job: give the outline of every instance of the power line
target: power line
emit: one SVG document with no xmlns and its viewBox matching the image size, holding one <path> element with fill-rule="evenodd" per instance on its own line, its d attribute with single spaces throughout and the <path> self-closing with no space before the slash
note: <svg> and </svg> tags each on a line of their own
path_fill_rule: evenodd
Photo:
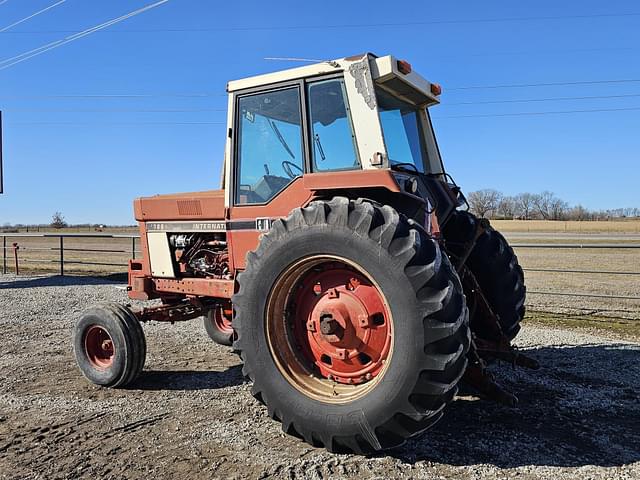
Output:
<svg viewBox="0 0 640 480">
<path fill-rule="evenodd" d="M 202 122 L 198 121 L 190 122 L 149 122 L 145 121 L 139 122 L 48 122 L 13 122 L 9 125 L 35 125 L 70 126 L 97 126 L 104 125 L 108 126 L 129 125 L 223 125 L 227 123 L 223 122 Z M 631 107 L 627 108 L 596 109 L 576 110 L 555 111 L 533 112 L 519 112 L 496 114 L 451 115 L 447 116 L 434 116 L 435 119 L 458 118 L 474 118 L 497 117 L 524 116 L 537 116 L 563 114 L 606 112 L 637 111 L 640 107 Z"/>
<path fill-rule="evenodd" d="M 164 92 L 162 93 L 100 93 L 78 94 L 54 94 L 32 95 L 0 95 L 0 99 L 118 99 L 176 98 L 201 98 L 226 97 L 228 93 L 202 92 Z M 473 86 L 466 86 L 445 88 L 445 91 L 471 89 L 493 89 L 523 87 L 555 86 L 572 85 L 638 83 L 640 79 L 604 79 L 602 80 L 522 84 Z M 620 95 L 588 96 L 562 97 L 555 97 L 532 99 L 516 99 L 477 101 L 446 103 L 446 105 L 460 105 L 537 102 L 575 100 L 604 99 L 636 97 L 640 94 L 622 94 Z M 271 59 L 277 59 L 280 57 L 265 57 Z M 311 59 L 304 60 L 313 61 Z"/>
<path fill-rule="evenodd" d="M 95 98 L 118 99 L 125 98 L 123 99 L 154 98 L 166 97 L 185 98 L 205 98 L 223 96 L 227 97 L 227 93 L 171 93 L 145 94 L 135 93 L 133 94 L 60 94 L 38 95 L 2 95 L 0 98 L 9 99 L 45 99 L 52 98 L 56 99 L 61 98 L 88 98 L 92 99 Z"/>
<path fill-rule="evenodd" d="M 580 100 L 603 99 L 628 98 L 631 97 L 640 97 L 640 94 L 624 94 L 622 95 L 590 96 L 562 97 L 539 98 L 533 99 L 509 99 L 503 100 L 481 101 L 457 102 L 452 103 L 444 102 L 442 104 L 448 106 L 467 105 L 492 104 L 517 103 L 542 102 L 553 101 L 567 101 Z"/>
<path fill-rule="evenodd" d="M 202 98 L 227 96 L 227 93 L 201 92 L 172 92 L 170 93 L 153 93 L 149 94 L 141 93 L 123 93 L 67 94 L 23 95 L 0 95 L 0 98 L 9 99 L 36 99 L 59 98 L 104 98 L 109 99 L 134 98 L 150 98 L 167 97 Z M 477 89 L 492 89 L 526 87 L 557 86 L 599 84 L 608 84 L 639 83 L 640 79 L 605 79 L 601 80 L 542 83 L 499 85 L 471 86 L 452 87 L 446 88 L 446 91 L 456 90 Z M 591 97 L 559 97 L 557 100 L 571 99 L 604 98 L 614 98 L 623 97 L 627 95 L 613 96 Z M 537 99 L 526 99 L 522 102 L 536 101 L 540 101 Z M 481 102 L 468 102 L 471 103 L 483 103 Z M 456 104 L 467 104 L 465 102 Z M 484 103 L 494 103 L 488 101 Z M 521 100 L 512 100 L 516 102 Z"/>
<path fill-rule="evenodd" d="M 563 82 L 542 83 L 534 84 L 521 84 L 499 85 L 471 86 L 451 87 L 446 89 L 449 90 L 490 89 L 532 87 L 555 86 L 580 85 L 593 84 L 626 83 L 631 83 L 640 82 L 640 79 L 624 79 L 620 80 L 607 80 L 585 81 Z M 264 57 L 263 60 L 303 62 L 325 62 L 326 60 L 304 58 L 292 57 Z"/>
<path fill-rule="evenodd" d="M 294 57 L 263 57 L 263 60 L 272 61 L 288 61 L 293 62 L 316 63 L 322 63 L 328 61 L 326 60 L 318 59 L 314 59 Z"/>
<path fill-rule="evenodd" d="M 226 112 L 227 108 L 211 109 L 206 108 L 200 109 L 129 109 L 125 108 L 119 109 L 38 109 L 20 108 L 16 109 L 10 108 L 4 108 L 3 112 L 44 112 L 67 113 L 182 113 L 215 112 Z"/>
<path fill-rule="evenodd" d="M 520 84 L 489 85 L 478 85 L 454 87 L 447 88 L 448 91 L 455 90 L 489 89 L 514 88 L 545 87 L 550 86 L 565 86 L 582 85 L 605 84 L 635 83 L 640 82 L 640 79 L 618 79 L 614 80 L 601 80 L 583 81 L 561 82 L 540 83 Z"/>
<path fill-rule="evenodd" d="M 115 24 L 159 6 L 170 0 L 161 0 L 129 13 L 108 21 L 65 38 L 42 46 L 2 61 L 0 61 L 0 71 L 26 60 L 84 37 Z"/>
<path fill-rule="evenodd" d="M 576 110 L 555 111 L 533 112 L 516 112 L 512 113 L 490 114 L 453 115 L 441 116 L 433 116 L 437 119 L 452 118 L 473 118 L 496 117 L 525 116 L 540 116 L 544 115 L 567 114 L 584 113 L 607 112 L 633 111 L 640 110 L 640 107 L 631 107 L 627 108 L 596 109 Z"/>
<path fill-rule="evenodd" d="M 0 28 L 0 33 L 4 32 L 15 26 L 20 24 L 45 12 L 61 4 L 66 2 L 66 0 L 59 0 L 53 4 L 32 14 L 13 23 L 1 29 Z"/>
<path fill-rule="evenodd" d="M 493 50 L 474 53 L 456 54 L 454 53 L 436 54 L 432 57 L 449 59 L 454 58 L 492 57 L 493 56 L 512 56 L 535 55 L 546 55 L 572 53 L 587 53 L 600 52 L 623 51 L 633 51 L 638 49 L 635 47 L 627 46 L 625 47 L 617 46 L 615 47 L 581 48 L 571 48 L 563 49 L 555 48 L 550 50 L 546 49 L 527 50 L 517 51 L 497 51 Z"/>
<path fill-rule="evenodd" d="M 513 51 L 494 51 L 494 50 L 475 53 L 455 54 L 456 53 L 436 54 L 430 55 L 430 57 L 447 59 L 458 58 L 488 57 L 499 56 L 543 55 L 573 53 L 571 54 L 580 53 L 607 52 L 614 51 L 633 51 L 637 48 L 627 46 L 625 47 L 611 47 L 571 49 L 560 49 L 556 48 L 552 50 L 543 50 Z M 326 59 L 317 59 L 294 57 L 283 57 L 273 56 L 271 57 L 263 57 L 263 60 L 271 60 L 308 63 L 311 62 L 326 62 Z"/>
<path fill-rule="evenodd" d="M 113 30 L 108 33 L 150 33 L 173 32 L 191 32 L 243 31 L 303 30 L 316 29 L 375 28 L 438 25 L 463 24 L 520 22 L 537 21 L 582 19 L 599 18 L 609 18 L 638 17 L 640 13 L 631 12 L 627 13 L 598 14 L 580 15 L 550 16 L 513 17 L 478 19 L 460 19 L 405 22 L 363 23 L 341 24 L 290 25 L 275 25 L 253 26 L 242 25 L 226 27 L 192 28 L 167 28 L 145 29 Z M 24 31 L 18 33 L 69 33 L 69 31 L 53 30 L 46 31 Z"/>
<path fill-rule="evenodd" d="M 137 126 L 135 125 L 149 126 L 158 125 L 156 126 L 167 125 L 226 125 L 226 122 L 11 122 L 8 126 L 22 125 L 36 126 L 40 125 L 45 126 Z"/>
</svg>

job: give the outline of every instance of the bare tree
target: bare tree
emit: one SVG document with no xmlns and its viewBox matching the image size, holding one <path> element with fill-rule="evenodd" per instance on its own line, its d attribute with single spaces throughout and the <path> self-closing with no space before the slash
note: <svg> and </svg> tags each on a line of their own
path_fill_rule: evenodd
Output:
<svg viewBox="0 0 640 480">
<path fill-rule="evenodd" d="M 501 218 L 508 219 L 517 218 L 527 220 L 531 219 L 558 220 L 607 220 L 619 218 L 627 218 L 640 217 L 640 208 L 632 207 L 603 210 L 590 210 L 580 205 L 573 207 L 550 191 L 546 191 L 536 194 L 524 192 L 514 196 L 505 196 L 499 191 L 492 189 L 485 189 L 469 193 L 468 200 L 471 211 L 480 217 L 491 217 L 495 215 Z"/>
<path fill-rule="evenodd" d="M 565 215 L 569 207 L 567 202 L 556 197 L 552 197 L 550 204 L 551 220 L 561 220 L 565 219 Z"/>
<path fill-rule="evenodd" d="M 581 205 L 578 205 L 568 210 L 567 215 L 570 220 L 584 221 L 590 219 L 590 212 L 585 208 Z"/>
<path fill-rule="evenodd" d="M 50 224 L 51 227 L 58 229 L 64 228 L 68 226 L 67 222 L 65 221 L 64 217 L 61 212 L 57 211 L 52 217 L 52 220 Z"/>
<path fill-rule="evenodd" d="M 534 196 L 530 193 L 526 192 L 518 194 L 515 198 L 515 204 L 516 212 L 517 216 L 525 220 L 531 219 L 532 212 L 534 207 L 533 198 Z"/>
<path fill-rule="evenodd" d="M 497 211 L 498 215 L 505 219 L 513 219 L 516 215 L 516 201 L 515 197 L 509 196 L 505 196 L 500 199 L 498 204 Z"/>
<path fill-rule="evenodd" d="M 552 219 L 552 203 L 555 197 L 553 193 L 549 191 L 543 191 L 542 193 L 533 195 L 533 205 L 536 212 L 545 220 Z"/>
<path fill-rule="evenodd" d="M 483 218 L 496 210 L 500 201 L 502 194 L 496 190 L 492 189 L 483 189 L 485 190 L 474 191 L 469 194 L 468 199 L 471 211 L 478 216 Z"/>
</svg>

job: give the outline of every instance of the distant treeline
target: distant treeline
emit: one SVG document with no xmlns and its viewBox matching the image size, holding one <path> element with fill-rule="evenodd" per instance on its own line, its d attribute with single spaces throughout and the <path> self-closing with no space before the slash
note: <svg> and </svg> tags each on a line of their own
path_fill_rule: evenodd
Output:
<svg viewBox="0 0 640 480">
<path fill-rule="evenodd" d="M 33 233 L 50 231 L 52 229 L 63 229 L 85 231 L 95 231 L 99 232 L 105 229 L 125 229 L 135 227 L 135 225 L 117 225 L 95 224 L 86 223 L 80 224 L 68 224 L 60 225 L 51 223 L 47 224 L 13 224 L 6 222 L 0 226 L 0 233 L 35 232 Z"/>
<path fill-rule="evenodd" d="M 480 217 L 498 219 L 547 220 L 570 220 L 587 221 L 620 219 L 640 217 L 640 208 L 636 207 L 601 210 L 590 210 L 580 205 L 573 206 L 556 196 L 553 192 L 547 191 L 540 193 L 523 193 L 513 196 L 508 196 L 494 189 L 484 189 L 471 192 L 467 197 L 470 209 L 475 214 Z M 105 229 L 129 229 L 136 225 L 111 225 L 95 223 L 71 224 L 67 223 L 60 212 L 55 212 L 49 224 L 16 224 L 4 223 L 0 228 L 0 232 L 8 233 L 17 232 L 38 232 L 53 229 L 65 229 L 83 231 L 101 231 Z"/>
<path fill-rule="evenodd" d="M 0 232 L 8 233 L 27 232 L 34 232 L 47 231 L 53 228 L 57 230 L 62 229 L 69 231 L 77 230 L 78 232 L 83 231 L 93 231 L 100 232 L 104 229 L 126 229 L 135 225 L 110 225 L 98 223 L 69 224 L 65 219 L 64 215 L 60 211 L 56 211 L 52 216 L 50 224 L 17 224 L 13 225 L 8 222 L 4 223 L 0 228 Z"/>
<path fill-rule="evenodd" d="M 567 202 L 558 197 L 554 193 L 547 191 L 540 193 L 523 193 L 513 196 L 507 196 L 494 189 L 485 189 L 472 192 L 467 196 L 470 210 L 479 217 L 500 219 L 547 220 L 576 220 L 580 221 L 621 219 L 626 218 L 640 217 L 640 208 L 636 207 L 604 210 L 590 210 L 580 205 L 572 206 Z"/>
</svg>

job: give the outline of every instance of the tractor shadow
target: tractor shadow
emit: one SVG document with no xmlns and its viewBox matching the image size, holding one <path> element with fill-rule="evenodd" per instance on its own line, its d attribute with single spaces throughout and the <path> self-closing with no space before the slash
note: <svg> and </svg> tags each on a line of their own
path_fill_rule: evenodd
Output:
<svg viewBox="0 0 640 480">
<path fill-rule="evenodd" d="M 570 467 L 593 465 L 609 467 L 626 465 L 640 461 L 640 346 L 625 344 L 546 347 L 527 349 L 526 353 L 540 362 L 541 368 L 537 371 L 516 369 L 503 364 L 492 367 L 498 381 L 518 396 L 520 401 L 517 407 L 511 408 L 471 396 L 463 397 L 448 407 L 442 420 L 424 435 L 387 454 L 407 463 L 426 461 L 462 466 L 488 464 L 503 468 L 511 468 L 528 465 Z"/>
<path fill-rule="evenodd" d="M 214 371 L 186 370 L 178 371 L 172 370 L 162 371 L 158 370 L 154 371 L 143 371 L 140 376 L 129 388 L 133 390 L 156 391 L 165 391 L 169 390 L 190 391 L 207 390 L 218 389 L 240 385 L 244 382 L 241 365 L 234 365 L 223 371 Z"/>
<path fill-rule="evenodd" d="M 0 281 L 0 290 L 5 289 L 18 289 L 38 287 L 80 286 L 105 285 L 114 285 L 122 284 L 127 282 L 127 275 L 118 273 L 100 276 L 65 275 L 65 276 L 56 275 L 48 276 L 26 277 L 23 279 L 18 276 L 12 276 L 10 281 Z"/>
</svg>

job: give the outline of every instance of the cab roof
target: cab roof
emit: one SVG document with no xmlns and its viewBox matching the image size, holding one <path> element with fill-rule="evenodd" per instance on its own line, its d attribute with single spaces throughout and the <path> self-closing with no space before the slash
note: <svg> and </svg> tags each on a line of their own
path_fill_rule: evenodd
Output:
<svg viewBox="0 0 640 480">
<path fill-rule="evenodd" d="M 370 53 L 358 55 L 327 61 L 231 81 L 227 85 L 227 91 L 231 93 L 237 91 L 306 78 L 342 72 L 348 70 L 350 65 L 367 59 L 372 78 L 376 83 L 394 91 L 401 93 L 407 97 L 415 97 L 411 99 L 417 104 L 434 104 L 439 102 L 437 95 L 433 94 L 432 84 L 411 69 L 410 65 L 405 62 L 401 62 L 391 55 L 380 57 Z M 400 68 L 401 63 L 409 66 L 409 71 Z"/>
</svg>

